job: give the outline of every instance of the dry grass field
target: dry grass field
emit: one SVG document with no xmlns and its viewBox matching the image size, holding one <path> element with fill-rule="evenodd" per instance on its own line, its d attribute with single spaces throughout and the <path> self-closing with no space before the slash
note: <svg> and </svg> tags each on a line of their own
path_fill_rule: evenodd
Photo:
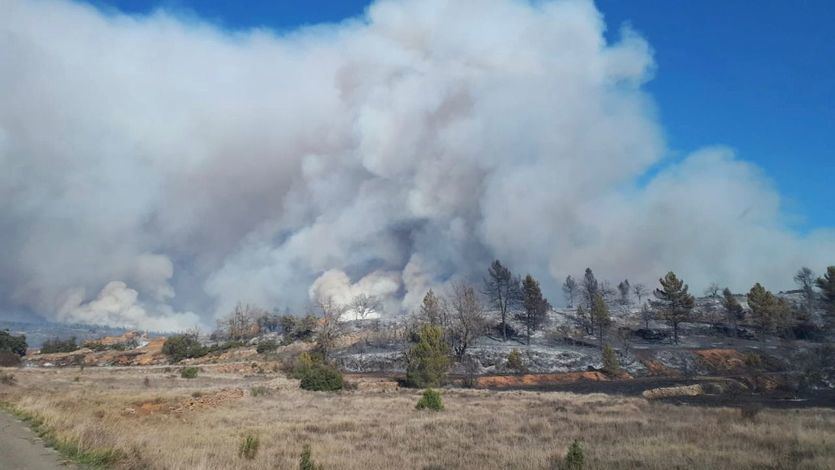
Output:
<svg viewBox="0 0 835 470">
<path fill-rule="evenodd" d="M 207 368 L 195 379 L 182 379 L 175 369 L 133 367 L 128 369 L 5 369 L 16 376 L 16 385 L 0 385 L 0 401 L 20 414 L 41 420 L 40 427 L 53 431 L 56 440 L 89 452 L 116 451 L 116 468 L 188 469 L 296 469 L 303 446 L 310 444 L 313 458 L 327 469 L 488 469 L 549 469 L 553 458 L 561 458 L 575 438 L 584 442 L 586 468 L 651 469 L 692 468 L 835 468 L 835 409 L 763 410 L 753 416 L 743 416 L 739 409 L 680 406 L 617 396 L 507 391 L 443 390 L 444 412 L 415 411 L 419 390 L 375 392 L 372 387 L 336 393 L 309 392 L 298 389 L 297 382 L 277 373 L 250 376 Z M 251 460 L 239 455 L 239 446 L 248 434 L 257 437 L 259 448 Z"/>
</svg>

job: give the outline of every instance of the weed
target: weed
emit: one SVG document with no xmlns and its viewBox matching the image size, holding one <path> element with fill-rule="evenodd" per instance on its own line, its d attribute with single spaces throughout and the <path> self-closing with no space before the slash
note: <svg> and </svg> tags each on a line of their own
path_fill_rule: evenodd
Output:
<svg viewBox="0 0 835 470">
<path fill-rule="evenodd" d="M 239 446 L 238 455 L 243 458 L 250 460 L 254 459 L 257 453 L 260 444 L 259 439 L 256 435 L 249 434 L 244 437 Z"/>
<path fill-rule="evenodd" d="M 416 405 L 416 409 L 420 410 L 425 409 L 436 411 L 440 411 L 444 409 L 440 393 L 430 388 L 425 390 L 421 398 Z"/>
</svg>

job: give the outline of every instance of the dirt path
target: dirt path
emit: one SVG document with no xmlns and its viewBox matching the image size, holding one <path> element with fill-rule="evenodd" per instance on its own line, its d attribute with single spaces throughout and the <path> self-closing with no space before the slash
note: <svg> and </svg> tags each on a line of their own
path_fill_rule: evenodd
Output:
<svg viewBox="0 0 835 470">
<path fill-rule="evenodd" d="M 56 451 L 46 447 L 40 439 L 24 424 L 6 412 L 0 411 L 0 470 L 51 470 L 60 469 L 64 470 L 77 468 L 71 465 L 64 464 Z"/>
</svg>

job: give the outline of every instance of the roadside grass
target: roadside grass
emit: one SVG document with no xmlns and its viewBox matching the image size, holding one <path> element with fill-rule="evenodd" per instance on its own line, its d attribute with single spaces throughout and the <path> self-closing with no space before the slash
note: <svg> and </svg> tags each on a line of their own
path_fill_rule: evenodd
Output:
<svg viewBox="0 0 835 470">
<path fill-rule="evenodd" d="M 0 401 L 0 409 L 13 415 L 28 425 L 33 432 L 41 438 L 46 445 L 58 451 L 64 458 L 87 468 L 98 469 L 108 468 L 123 458 L 123 454 L 120 450 L 99 448 L 85 448 L 75 441 L 59 437 L 55 430 L 46 425 L 44 419 L 35 414 L 26 411 L 8 402 Z"/>
</svg>

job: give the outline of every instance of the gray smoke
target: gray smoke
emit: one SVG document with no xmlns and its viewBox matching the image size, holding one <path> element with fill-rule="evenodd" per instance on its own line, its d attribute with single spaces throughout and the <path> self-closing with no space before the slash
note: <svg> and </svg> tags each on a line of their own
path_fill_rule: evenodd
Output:
<svg viewBox="0 0 835 470">
<path fill-rule="evenodd" d="M 742 291 L 758 280 L 776 289 L 788 285 L 793 271 L 803 264 L 820 270 L 835 249 L 835 233 L 823 230 L 802 236 L 790 229 L 777 192 L 765 174 L 724 147 L 706 147 L 645 177 L 667 154 L 651 98 L 641 88 L 655 71 L 651 47 L 627 27 L 614 44 L 605 41 L 603 17 L 589 1 L 431 0 L 378 1 L 360 18 L 280 34 L 265 30 L 235 32 L 161 11 L 142 17 L 125 16 L 66 1 L 0 0 L 0 299 L 0 309 L 35 312 L 59 319 L 168 330 L 209 323 L 240 300 L 268 307 L 303 308 L 313 296 L 330 295 L 341 301 L 363 292 L 385 298 L 389 311 L 410 310 L 428 288 L 459 278 L 478 279 L 493 257 L 540 278 L 547 293 L 557 301 L 561 279 L 591 266 L 600 277 L 648 282 L 673 269 L 697 289 L 714 280 Z"/>
</svg>

